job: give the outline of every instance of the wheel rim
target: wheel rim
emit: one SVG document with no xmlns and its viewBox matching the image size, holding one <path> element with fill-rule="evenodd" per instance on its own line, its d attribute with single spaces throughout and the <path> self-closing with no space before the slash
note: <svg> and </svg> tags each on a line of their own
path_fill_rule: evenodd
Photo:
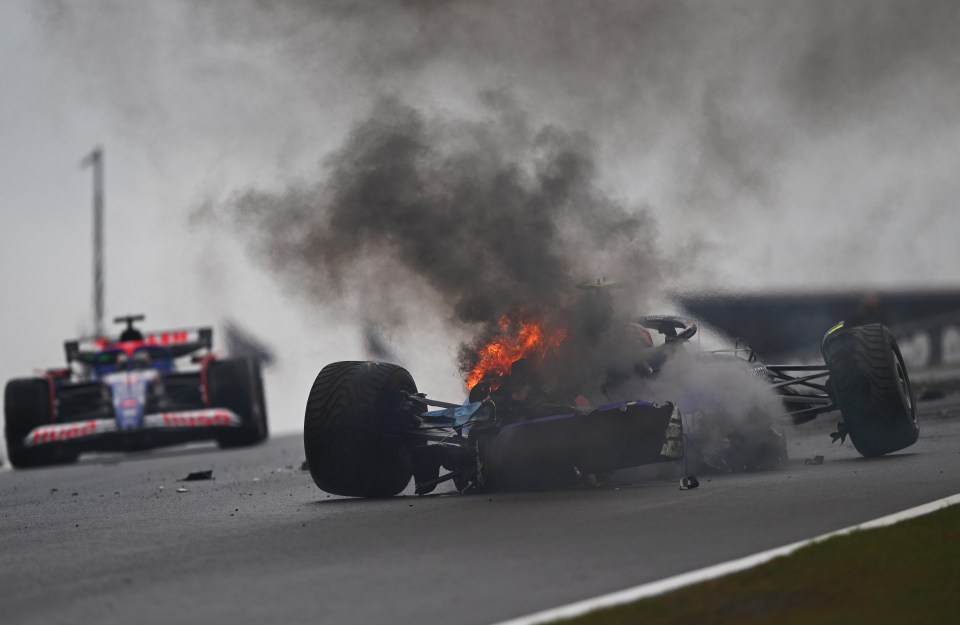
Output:
<svg viewBox="0 0 960 625">
<path fill-rule="evenodd" d="M 899 355 L 895 360 L 895 372 L 897 377 L 897 381 L 902 400 L 912 416 L 913 414 L 913 403 L 906 374 L 905 369 Z"/>
</svg>

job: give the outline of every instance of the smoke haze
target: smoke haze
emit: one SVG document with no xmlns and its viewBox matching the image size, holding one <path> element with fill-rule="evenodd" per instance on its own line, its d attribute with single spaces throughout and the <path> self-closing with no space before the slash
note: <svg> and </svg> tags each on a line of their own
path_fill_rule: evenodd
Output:
<svg viewBox="0 0 960 625">
<path fill-rule="evenodd" d="M 960 4 L 936 0 L 913 2 L 174 2 L 135 6 L 121 2 L 53 2 L 6 6 L 5 161 L 12 170 L 5 205 L 50 209 L 20 210 L 4 251 L 10 266 L 36 252 L 47 257 L 87 258 L 87 222 L 76 217 L 88 200 L 86 188 L 49 184 L 76 175 L 76 162 L 96 142 L 107 146 L 107 311 L 148 309 L 151 321 L 171 325 L 244 311 L 237 319 L 280 351 L 291 368 L 313 370 L 326 359 L 358 357 L 361 340 L 351 315 L 372 308 L 397 352 L 442 389 L 459 390 L 451 371 L 430 363 L 457 357 L 424 347 L 465 337 L 458 320 L 487 318 L 486 299 L 469 297 L 471 272 L 430 270 L 428 261 L 395 241 L 383 247 L 388 224 L 406 233 L 415 228 L 405 221 L 356 229 L 354 243 L 372 256 L 331 238 L 335 230 L 319 228 L 326 251 L 313 251 L 303 238 L 337 207 L 365 203 L 361 151 L 392 135 L 413 142 L 408 172 L 421 186 L 395 180 L 389 188 L 405 208 L 447 206 L 460 218 L 468 211 L 448 196 L 459 188 L 490 189 L 496 171 L 505 174 L 504 193 L 513 206 L 547 199 L 552 168 L 574 167 L 559 192 L 569 194 L 551 211 L 522 213 L 553 221 L 552 248 L 505 250 L 502 264 L 558 262 L 542 280 L 519 272 L 508 284 L 488 284 L 481 276 L 477 292 L 519 298 L 524 291 L 553 302 L 556 284 L 609 274 L 624 268 L 651 271 L 637 279 L 671 288 L 793 288 L 806 286 L 960 284 Z M 30 293 L 43 318 L 10 311 L 9 326 L 74 328 L 88 301 L 86 268 L 41 263 L 4 276 L 6 293 Z M 637 240 L 598 248 L 615 250 L 610 259 L 596 254 L 602 230 L 580 221 L 638 219 Z M 436 258 L 457 256 L 450 251 L 484 223 L 480 214 L 461 226 L 448 215 Z M 388 267 L 396 279 L 389 290 L 354 292 L 366 280 L 382 284 L 374 260 L 401 258 Z M 192 297 L 176 299 L 142 277 L 180 275 Z M 281 221 L 286 199 L 312 212 L 303 230 L 270 222 Z M 22 354 L 33 348 L 26 331 L 7 337 L 8 349 Z M 457 159 L 476 158 L 477 177 L 451 174 Z M 613 266 L 627 247 L 641 252 L 641 263 Z M 34 293 L 54 272 L 66 283 L 58 290 Z M 199 203 L 211 208 L 212 220 L 191 220 Z M 399 329 L 404 319 L 425 312 L 421 326 Z M 599 215 L 578 215 L 584 193 Z M 326 265 L 334 249 L 351 265 Z M 58 357 L 56 342 L 35 366 Z M 303 335 L 316 347 L 295 355 Z M 402 174 L 399 162 L 380 171 Z"/>
<path fill-rule="evenodd" d="M 952 200 L 960 189 L 955 172 L 958 126 L 954 106 L 960 97 L 957 33 L 960 9 L 953 1 L 920 2 L 722 2 L 387 2 L 175 4 L 168 8 L 132 9 L 113 3 L 96 4 L 102 11 L 51 1 L 43 13 L 56 47 L 70 54 L 105 90 L 107 102 L 140 137 L 189 136 L 190 145 L 230 144 L 238 171 L 256 147 L 265 146 L 254 178 L 262 184 L 310 172 L 309 161 L 340 148 L 347 132 L 383 97 L 395 98 L 418 111 L 442 109 L 456 118 L 470 117 L 487 106 L 484 93 L 506 91 L 535 127 L 554 126 L 591 138 L 598 180 L 632 205 L 652 205 L 666 248 L 702 251 L 691 257 L 683 283 L 694 286 L 719 282 L 730 287 L 873 280 L 898 282 L 955 280 L 959 274 L 943 269 L 941 232 L 959 225 Z M 906 261 L 886 251 L 918 238 L 926 239 Z M 827 274 L 837 264 L 844 267 L 843 277 Z"/>
</svg>

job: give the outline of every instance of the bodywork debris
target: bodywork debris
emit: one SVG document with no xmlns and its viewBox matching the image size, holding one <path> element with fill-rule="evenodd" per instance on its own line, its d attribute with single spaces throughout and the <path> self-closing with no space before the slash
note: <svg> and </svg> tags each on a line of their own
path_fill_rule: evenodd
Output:
<svg viewBox="0 0 960 625">
<path fill-rule="evenodd" d="M 209 480 L 213 479 L 213 470 L 203 471 L 191 472 L 184 478 L 179 481 L 194 481 Z"/>
</svg>

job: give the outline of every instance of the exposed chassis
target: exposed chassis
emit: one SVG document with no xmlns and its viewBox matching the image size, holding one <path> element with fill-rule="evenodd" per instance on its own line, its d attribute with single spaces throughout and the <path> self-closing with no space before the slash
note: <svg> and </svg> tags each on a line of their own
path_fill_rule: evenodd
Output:
<svg viewBox="0 0 960 625">
<path fill-rule="evenodd" d="M 416 427 L 403 435 L 412 457 L 416 494 L 426 494 L 442 483 L 453 480 L 458 491 L 465 492 L 490 486 L 551 484 L 564 475 L 573 479 L 590 480 L 597 474 L 622 468 L 683 458 L 682 424 L 679 412 L 674 404 L 637 401 L 614 402 L 593 408 L 568 408 L 568 412 L 504 423 L 498 420 L 496 403 L 490 397 L 464 406 L 427 398 L 424 393 L 403 393 L 403 411 L 413 416 Z M 440 467 L 448 469 L 447 473 L 439 475 Z M 603 443 L 594 446 L 591 440 Z"/>
<path fill-rule="evenodd" d="M 416 469 L 417 457 L 414 453 L 416 493 L 421 494 L 430 492 L 440 484 L 453 480 L 461 493 L 484 485 L 482 442 L 483 436 L 497 433 L 495 402 L 489 398 L 466 405 L 451 403 L 429 398 L 423 393 L 404 393 L 404 411 L 414 416 L 417 427 L 404 435 L 414 449 L 440 445 L 444 449 L 430 452 L 443 457 L 442 466 L 458 467 L 440 476 L 419 478 Z M 815 419 L 818 415 L 835 411 L 839 409 L 826 384 L 816 383 L 831 375 L 827 365 L 765 365 L 760 363 L 755 353 L 748 348 L 738 348 L 730 351 L 746 353 L 745 361 L 755 363 L 754 370 L 766 376 L 772 389 L 776 390 L 785 404 L 785 411 L 780 417 L 791 424 L 801 424 Z M 687 328 L 670 338 L 678 342 L 685 341 L 696 332 L 696 323 L 678 318 L 677 328 Z M 683 436 L 678 413 L 672 428 L 679 429 L 675 434 L 679 440 Z M 680 451 L 657 459 L 668 460 L 682 457 L 682 443 L 678 443 L 681 447 Z M 578 466 L 572 469 L 578 477 L 589 478 Z M 422 467 L 421 476 L 433 474 L 434 468 Z M 844 428 L 842 423 L 837 427 L 842 434 Z M 597 411 L 583 411 L 584 415 Z M 802 372 L 798 377 L 794 372 Z"/>
</svg>

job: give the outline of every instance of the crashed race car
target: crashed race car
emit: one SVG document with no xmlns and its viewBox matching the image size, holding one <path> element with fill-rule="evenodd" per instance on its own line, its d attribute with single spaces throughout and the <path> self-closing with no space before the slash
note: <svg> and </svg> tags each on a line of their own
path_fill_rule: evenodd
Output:
<svg viewBox="0 0 960 625">
<path fill-rule="evenodd" d="M 678 316 L 650 316 L 632 321 L 641 337 L 631 372 L 618 374 L 606 390 L 607 398 L 624 390 L 649 388 L 655 395 L 659 378 L 670 374 L 672 363 L 681 363 L 680 371 L 693 371 L 692 362 L 736 372 L 744 386 L 760 383 L 776 401 L 775 415 L 744 404 L 745 415 L 724 414 L 722 406 L 713 405 L 696 377 L 687 378 L 687 387 L 669 385 L 676 398 L 621 396 L 621 400 L 595 404 L 547 378 L 542 359 L 525 357 L 514 360 L 505 372 L 468 382 L 469 396 L 464 405 L 434 400 L 421 393 L 410 374 L 398 365 L 376 362 L 338 362 L 323 367 L 312 386 L 305 411 L 304 442 L 308 467 L 317 486 L 332 494 L 360 497 L 389 497 L 402 492 L 413 477 L 417 494 L 428 494 L 440 484 L 451 480 L 459 492 L 601 483 L 604 476 L 618 470 L 664 462 L 685 462 L 694 456 L 700 468 L 719 470 L 765 468 L 787 460 L 782 423 L 805 423 L 823 413 L 839 410 L 842 416 L 835 439 L 849 438 L 863 456 L 877 456 L 907 448 L 918 439 L 916 407 L 903 358 L 887 327 L 877 324 L 848 327 L 841 323 L 831 328 L 822 339 L 823 364 L 767 365 L 742 343 L 726 350 L 695 352 L 689 342 L 699 329 L 694 321 Z"/>
<path fill-rule="evenodd" d="M 117 340 L 103 337 L 65 342 L 67 367 L 47 370 L 37 377 L 9 380 L 5 390 L 5 434 L 10 464 L 19 468 L 73 462 L 85 451 L 130 451 L 203 439 L 215 439 L 222 448 L 252 445 L 268 438 L 268 427 L 260 364 L 253 358 L 218 359 L 212 352 L 212 329 L 205 328 L 143 333 L 133 325 L 145 317 L 139 315 L 116 318 L 114 322 L 127 324 Z"/>
</svg>

